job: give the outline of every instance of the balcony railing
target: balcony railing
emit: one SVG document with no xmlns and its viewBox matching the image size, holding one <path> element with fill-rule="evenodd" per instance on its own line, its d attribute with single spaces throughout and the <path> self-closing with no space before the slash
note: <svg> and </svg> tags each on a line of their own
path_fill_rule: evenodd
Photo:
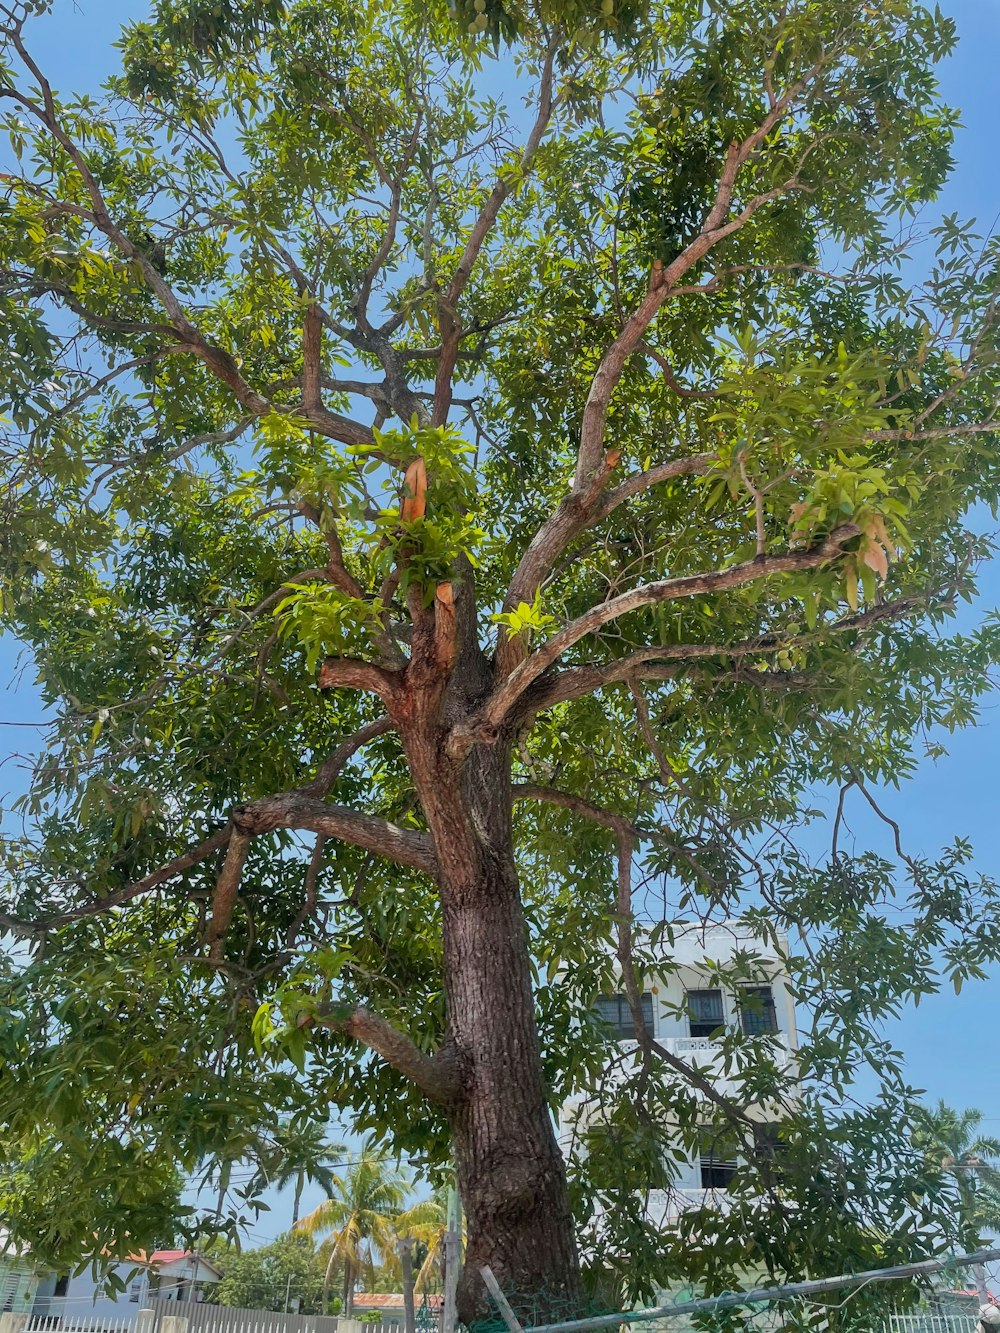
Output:
<svg viewBox="0 0 1000 1333">
<path fill-rule="evenodd" d="M 661 1045 L 672 1054 L 684 1057 L 700 1054 L 717 1057 L 721 1054 L 721 1038 L 682 1036 L 665 1036 L 658 1039 Z M 765 1035 L 773 1043 L 779 1055 L 787 1059 L 791 1052 L 791 1045 L 788 1034 L 783 1031 Z"/>
</svg>

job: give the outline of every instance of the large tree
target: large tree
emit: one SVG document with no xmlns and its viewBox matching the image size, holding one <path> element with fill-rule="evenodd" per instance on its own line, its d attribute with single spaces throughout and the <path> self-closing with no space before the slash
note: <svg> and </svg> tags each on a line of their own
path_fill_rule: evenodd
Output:
<svg viewBox="0 0 1000 1333">
<path fill-rule="evenodd" d="M 217 1286 L 209 1289 L 208 1298 L 220 1304 L 236 1308 L 285 1312 L 290 1309 L 303 1314 L 325 1313 L 324 1260 L 306 1235 L 287 1234 L 279 1237 L 264 1247 L 236 1252 L 220 1247 L 212 1252 L 212 1259 L 222 1268 L 223 1278 Z"/>
<path fill-rule="evenodd" d="M 663 1255 L 717 1285 L 753 1259 L 785 1273 L 837 1263 L 851 1237 L 892 1257 L 936 1244 L 896 1141 L 907 1092 L 871 1025 L 947 975 L 958 984 L 1000 948 L 995 889 L 968 872 L 965 844 L 923 862 L 895 835 L 886 859 L 847 847 L 851 810 L 912 771 L 919 745 L 975 717 L 997 635 L 948 625 L 987 548 L 966 515 L 996 500 L 996 243 L 945 219 L 915 287 L 906 244 L 948 172 L 954 114 L 939 102 L 932 69 L 954 41 L 951 21 L 909 0 L 473 0 L 287 0 L 160 0 L 122 36 L 122 70 L 99 98 L 62 95 L 32 55 L 33 4 L 3 2 L 1 91 L 12 150 L 0 215 L 5 410 L 4 617 L 26 648 L 54 720 L 7 854 L 5 925 L 30 945 L 5 965 L 4 1115 L 8 1140 L 28 1154 L 42 1132 L 76 1160 L 110 1136 L 128 1152 L 237 1160 L 265 1117 L 330 1103 L 353 1109 L 354 1123 L 440 1164 L 452 1148 L 469 1229 L 462 1311 L 477 1309 L 484 1262 L 506 1287 L 577 1301 L 581 1276 L 572 1213 L 618 1227 L 602 1254 L 640 1289 Z M 671 967 L 671 920 L 750 912 L 762 932 L 795 929 L 789 967 L 816 1023 L 797 1068 L 752 1033 L 725 1038 L 739 1095 L 729 1099 L 643 1022 L 643 974 Z M 691 1147 L 709 1118 L 742 1142 L 759 1185 L 683 1239 L 650 1240 L 635 1211 L 678 1134 Z M 570 1092 L 603 1091 L 615 1103 L 589 1126 L 590 1156 L 570 1191 L 549 1108 Z M 638 1042 L 602 1083 L 606 1045 L 581 1017 L 598 992 L 624 987 Z M 813 864 L 797 836 L 818 785 L 842 788 L 829 856 Z M 876 1108 L 831 1118 L 827 1102 L 865 1059 L 888 1070 Z M 755 1140 L 753 1106 L 783 1103 L 789 1151 L 779 1186 Z M 114 1226 L 82 1218 L 34 1243 L 115 1248 Z M 643 914 L 667 921 L 635 946 L 630 923 Z M 729 979 L 754 979 L 744 950 Z"/>
</svg>

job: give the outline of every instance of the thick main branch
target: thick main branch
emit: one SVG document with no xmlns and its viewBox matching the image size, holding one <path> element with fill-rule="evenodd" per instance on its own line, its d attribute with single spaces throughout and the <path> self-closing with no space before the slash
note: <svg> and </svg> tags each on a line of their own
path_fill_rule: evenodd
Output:
<svg viewBox="0 0 1000 1333">
<path fill-rule="evenodd" d="M 31 937 L 69 923 L 112 910 L 148 893 L 219 852 L 228 845 L 233 830 L 229 825 L 140 879 L 111 893 L 76 907 L 32 921 L 10 914 L 0 914 L 0 929 L 22 937 Z"/>
<path fill-rule="evenodd" d="M 430 1098 L 438 1103 L 447 1104 L 457 1099 L 462 1087 L 461 1064 L 456 1051 L 446 1045 L 434 1056 L 419 1049 L 410 1037 L 367 1007 L 359 1005 L 345 1014 L 342 1005 L 331 1004 L 320 1008 L 312 1020 L 317 1024 L 348 1035 L 379 1055 L 418 1087 Z"/>
<path fill-rule="evenodd" d="M 531 599 L 563 550 L 592 515 L 613 471 L 604 453 L 607 417 L 612 397 L 632 353 L 643 347 L 646 333 L 667 298 L 680 292 L 679 283 L 719 242 L 743 228 L 761 207 L 798 186 L 794 177 L 777 188 L 755 196 L 734 216 L 730 215 L 739 174 L 794 105 L 796 99 L 818 73 L 817 65 L 774 100 L 758 127 L 742 141 L 730 143 L 720 173 L 715 196 L 696 235 L 666 267 L 654 262 L 647 293 L 626 319 L 618 335 L 605 352 L 593 378 L 584 409 L 575 474 L 569 493 L 542 527 L 520 561 L 504 600 L 504 610 Z M 503 671 L 510 670 L 524 652 L 517 640 L 502 645 L 498 654 Z M 629 498 L 631 491 L 622 491 L 616 502 Z M 711 283 L 702 290 L 715 290 Z"/>
<path fill-rule="evenodd" d="M 255 836 L 283 829 L 307 831 L 341 840 L 433 877 L 437 875 L 437 860 L 430 836 L 418 830 L 403 828 L 386 819 L 361 813 L 340 805 L 333 805 L 295 790 L 257 799 L 233 811 L 232 822 L 240 832 Z"/>
</svg>

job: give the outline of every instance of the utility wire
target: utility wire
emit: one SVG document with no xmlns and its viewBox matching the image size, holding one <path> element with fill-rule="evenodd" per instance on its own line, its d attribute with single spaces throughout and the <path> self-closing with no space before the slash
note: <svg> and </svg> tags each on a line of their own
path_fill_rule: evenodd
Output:
<svg viewBox="0 0 1000 1333">
<path fill-rule="evenodd" d="M 926 1261 L 767 1288 L 758 1288 L 745 1292 L 733 1292 L 650 1309 L 623 1312 L 526 1328 L 520 1333 L 590 1333 L 594 1330 L 615 1328 L 623 1324 L 633 1324 L 665 1319 L 679 1315 L 714 1311 L 749 1305 L 762 1304 L 837 1290 L 849 1286 L 859 1286 L 906 1277 L 927 1275 L 953 1267 L 968 1267 L 1000 1259 L 1000 1247 L 966 1255 Z"/>
</svg>

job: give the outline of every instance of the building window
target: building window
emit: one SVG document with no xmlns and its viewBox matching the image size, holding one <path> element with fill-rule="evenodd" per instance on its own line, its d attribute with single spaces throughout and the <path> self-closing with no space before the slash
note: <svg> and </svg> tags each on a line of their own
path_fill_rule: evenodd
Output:
<svg viewBox="0 0 1000 1333">
<path fill-rule="evenodd" d="M 775 1034 L 778 1030 L 774 998 L 771 986 L 740 986 L 738 998 L 742 1031 L 749 1036 Z"/>
<path fill-rule="evenodd" d="M 636 1031 L 632 1011 L 626 996 L 622 994 L 598 997 L 594 1011 L 598 1018 L 611 1029 L 614 1035 L 620 1039 L 636 1038 Z M 653 1013 L 652 994 L 644 993 L 641 997 L 641 1007 L 644 1020 L 648 1031 L 652 1032 L 653 1022 Z"/>
<path fill-rule="evenodd" d="M 689 1029 L 691 1037 L 711 1037 L 724 1025 L 724 1015 L 722 991 L 718 989 L 700 989 L 687 992 L 687 1003 L 689 1018 Z"/>
<path fill-rule="evenodd" d="M 711 1128 L 702 1131 L 700 1150 L 700 1175 L 702 1188 L 726 1190 L 736 1174 L 737 1166 L 735 1143 L 721 1131 Z"/>
</svg>

